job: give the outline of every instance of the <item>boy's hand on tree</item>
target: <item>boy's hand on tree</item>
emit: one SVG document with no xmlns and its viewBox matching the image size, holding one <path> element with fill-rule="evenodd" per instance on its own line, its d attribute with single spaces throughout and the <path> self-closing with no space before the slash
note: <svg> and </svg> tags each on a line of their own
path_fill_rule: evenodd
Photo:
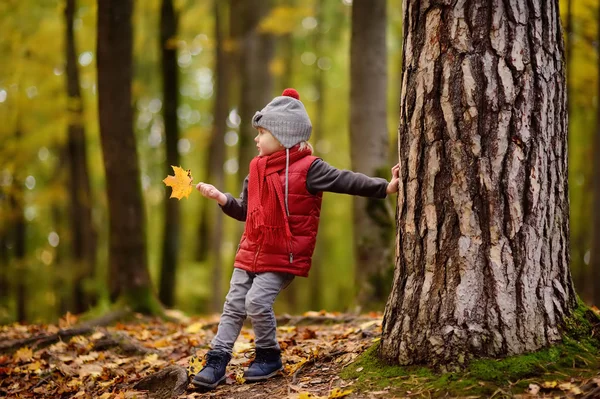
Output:
<svg viewBox="0 0 600 399">
<path fill-rule="evenodd" d="M 392 178 L 387 187 L 386 192 L 388 194 L 397 193 L 399 189 L 399 164 L 397 164 L 391 169 L 392 173 Z"/>
<path fill-rule="evenodd" d="M 208 198 L 216 200 L 220 205 L 225 205 L 227 202 L 227 197 L 220 191 L 212 185 L 205 183 L 201 182 L 196 185 L 196 189 L 204 196 Z"/>
</svg>

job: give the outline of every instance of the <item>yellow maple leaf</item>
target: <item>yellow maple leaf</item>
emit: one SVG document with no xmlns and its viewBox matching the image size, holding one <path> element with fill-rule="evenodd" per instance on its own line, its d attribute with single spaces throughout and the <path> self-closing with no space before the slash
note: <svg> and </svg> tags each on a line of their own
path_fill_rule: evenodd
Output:
<svg viewBox="0 0 600 399">
<path fill-rule="evenodd" d="M 346 390 L 344 391 L 338 388 L 334 388 L 329 395 L 329 399 L 341 398 L 350 395 L 352 392 L 352 390 Z"/>
<path fill-rule="evenodd" d="M 29 362 L 34 359 L 33 358 L 33 350 L 27 347 L 23 347 L 15 352 L 13 356 L 13 359 L 17 362 Z"/>
<path fill-rule="evenodd" d="M 193 189 L 192 184 L 193 178 L 190 170 L 185 170 L 180 167 L 170 165 L 174 171 L 174 176 L 168 175 L 163 181 L 166 186 L 172 187 L 172 192 L 170 198 L 175 198 L 180 199 L 184 197 L 188 198 Z"/>
</svg>

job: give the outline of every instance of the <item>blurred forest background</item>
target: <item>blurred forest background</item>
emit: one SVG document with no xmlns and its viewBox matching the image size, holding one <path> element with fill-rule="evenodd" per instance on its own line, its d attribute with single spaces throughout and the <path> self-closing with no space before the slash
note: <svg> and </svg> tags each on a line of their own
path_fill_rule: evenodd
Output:
<svg viewBox="0 0 600 399">
<path fill-rule="evenodd" d="M 353 0 L 148 0 L 133 2 L 133 68 L 132 90 L 133 120 L 145 212 L 148 267 L 154 288 L 163 305 L 192 313 L 219 312 L 227 290 L 233 260 L 243 224 L 222 215 L 217 205 L 194 191 L 186 201 L 167 200 L 171 190 L 161 180 L 172 172 L 169 165 L 179 165 L 192 171 L 194 182 L 207 181 L 237 197 L 251 156 L 244 147 L 255 135 L 248 118 L 286 87 L 297 88 L 313 123 L 312 143 L 316 154 L 335 167 L 356 170 L 352 136 L 388 142 L 385 159 L 378 166 L 383 177 L 397 161 L 397 134 L 402 58 L 402 0 L 387 0 L 387 12 L 378 24 L 385 28 L 385 52 L 369 53 L 368 41 L 356 47 L 356 58 L 388 66 L 380 96 L 387 111 L 376 115 L 385 126 L 387 138 L 377 137 L 351 114 L 351 87 L 364 88 L 351 71 L 352 32 L 361 22 L 360 16 L 352 17 Z M 15 321 L 41 322 L 110 303 L 109 227 L 108 202 L 107 193 L 98 114 L 97 5 L 95 0 L 5 0 L 0 3 L 0 265 L 0 324 Z M 571 268 L 579 295 L 590 304 L 600 286 L 591 276 L 594 249 L 593 212 L 600 198 L 594 194 L 595 138 L 598 134 L 599 5 L 589 0 L 560 1 L 567 53 L 569 104 L 569 141 L 571 220 Z M 330 311 L 383 310 L 394 266 L 393 254 L 371 249 L 362 252 L 353 212 L 353 197 L 325 193 L 318 241 L 310 278 L 298 278 L 278 299 L 275 311 L 295 313 L 323 309 Z M 377 283 L 378 295 L 361 295 L 362 271 L 383 258 L 384 270 Z M 382 213 L 385 247 L 393 250 L 395 196 L 388 199 Z"/>
</svg>

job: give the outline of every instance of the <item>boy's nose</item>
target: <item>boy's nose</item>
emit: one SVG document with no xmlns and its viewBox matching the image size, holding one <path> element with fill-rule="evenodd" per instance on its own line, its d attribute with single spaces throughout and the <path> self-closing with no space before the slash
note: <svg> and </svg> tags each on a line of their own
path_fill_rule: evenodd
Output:
<svg viewBox="0 0 600 399">
<path fill-rule="evenodd" d="M 257 144 L 258 142 L 259 136 L 257 136 L 259 135 L 255 136 L 254 140 Z"/>
</svg>

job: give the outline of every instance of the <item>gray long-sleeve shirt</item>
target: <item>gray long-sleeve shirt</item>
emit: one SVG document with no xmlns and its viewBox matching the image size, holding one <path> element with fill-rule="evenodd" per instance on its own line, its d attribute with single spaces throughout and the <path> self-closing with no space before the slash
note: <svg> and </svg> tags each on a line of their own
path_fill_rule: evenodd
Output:
<svg viewBox="0 0 600 399">
<path fill-rule="evenodd" d="M 330 192 L 378 198 L 385 198 L 388 181 L 382 178 L 375 178 L 347 170 L 340 170 L 331 166 L 319 158 L 312 163 L 308 171 L 307 176 L 306 187 L 308 192 L 314 195 L 320 192 Z M 244 181 L 241 196 L 235 199 L 231 194 L 226 193 L 227 199 L 227 203 L 221 207 L 224 213 L 233 218 L 242 221 L 246 221 L 247 209 L 248 187 L 248 176 Z"/>
</svg>

